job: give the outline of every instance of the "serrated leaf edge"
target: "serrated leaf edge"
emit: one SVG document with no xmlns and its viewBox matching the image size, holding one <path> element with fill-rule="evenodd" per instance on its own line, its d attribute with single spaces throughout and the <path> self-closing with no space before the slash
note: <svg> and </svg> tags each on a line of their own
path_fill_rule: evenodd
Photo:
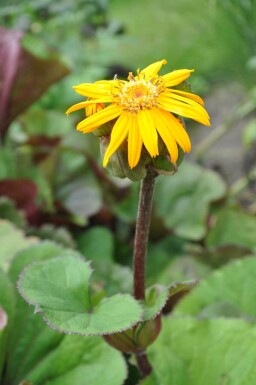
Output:
<svg viewBox="0 0 256 385">
<path fill-rule="evenodd" d="M 167 295 L 165 300 L 161 306 L 155 314 L 151 317 L 146 320 L 144 318 L 142 322 L 146 322 L 152 320 L 153 320 L 158 316 L 160 315 L 167 302 L 169 298 L 169 287 L 167 287 L 163 285 L 159 284 L 155 284 L 155 285 L 149 287 L 148 290 L 154 287 L 158 287 L 164 289 L 162 290 L 167 290 Z M 144 305 L 143 301 L 142 303 L 141 301 L 142 305 Z M 161 292 L 160 295 L 162 294 Z M 144 314 L 144 311 L 143 312 Z"/>
<path fill-rule="evenodd" d="M 133 327 L 144 320 L 142 318 L 143 313 L 143 309 L 139 301 L 137 301 L 129 294 L 120 294 L 122 293 L 115 294 L 115 297 L 124 297 L 129 296 L 135 300 L 138 304 L 141 308 L 141 312 L 140 319 L 132 323 L 126 328 L 122 328 L 115 331 L 109 332 L 89 333 L 73 332 L 69 332 L 63 329 L 58 327 L 50 322 L 45 315 L 43 309 L 36 303 L 35 303 L 28 298 L 23 291 L 21 286 L 23 277 L 26 273 L 32 266 L 37 265 L 45 261 L 34 261 L 23 269 L 19 275 L 18 280 L 16 285 L 19 293 L 24 300 L 31 306 L 35 306 L 34 314 L 41 314 L 44 321 L 49 327 L 61 333 L 70 335 L 93 336 L 101 336 L 115 334 L 129 329 Z M 75 256 L 70 254 L 70 257 L 79 259 L 83 262 L 87 264 L 91 271 L 91 275 L 93 273 L 94 269 L 91 268 L 91 261 L 86 261 L 83 257 L 79 255 Z M 54 257 L 51 259 L 62 259 L 63 257 Z M 110 297 L 103 297 L 106 298 L 112 298 Z M 67 254 L 65 257 L 68 257 Z"/>
</svg>

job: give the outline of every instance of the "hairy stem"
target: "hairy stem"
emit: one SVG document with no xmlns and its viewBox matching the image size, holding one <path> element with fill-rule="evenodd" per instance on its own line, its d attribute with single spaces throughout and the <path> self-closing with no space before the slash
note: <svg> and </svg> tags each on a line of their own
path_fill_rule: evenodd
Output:
<svg viewBox="0 0 256 385">
<path fill-rule="evenodd" d="M 151 168 L 149 168 L 146 177 L 142 180 L 141 184 L 137 218 L 135 236 L 134 243 L 133 266 L 134 290 L 134 295 L 135 299 L 140 300 L 145 300 L 145 265 L 147 249 L 149 231 L 153 196 L 155 179 L 156 175 L 155 171 Z"/>
<path fill-rule="evenodd" d="M 143 378 L 147 377 L 152 371 L 152 368 L 150 363 L 149 362 L 145 351 L 144 351 L 139 354 L 136 355 L 136 360 L 141 373 L 142 373 Z"/>
<path fill-rule="evenodd" d="M 138 300 L 145 300 L 145 273 L 147 249 L 149 231 L 152 207 L 155 178 L 157 174 L 152 168 L 148 168 L 146 177 L 142 180 L 140 190 L 135 236 L 134 241 L 133 268 L 134 297 Z M 136 355 L 136 358 L 138 366 L 143 378 L 147 377 L 151 373 L 152 369 L 147 357 L 146 351 L 142 351 Z"/>
</svg>

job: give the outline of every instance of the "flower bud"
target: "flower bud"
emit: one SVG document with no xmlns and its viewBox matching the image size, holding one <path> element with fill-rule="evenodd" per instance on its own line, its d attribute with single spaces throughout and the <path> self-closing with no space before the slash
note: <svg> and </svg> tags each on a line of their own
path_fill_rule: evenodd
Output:
<svg viewBox="0 0 256 385">
<path fill-rule="evenodd" d="M 157 317 L 151 320 L 139 323 L 132 328 L 121 332 L 104 336 L 104 338 L 109 344 L 117 349 L 117 350 L 128 353 L 137 353 L 145 349 L 155 341 L 159 334 L 161 329 L 161 315 L 158 315 Z"/>
<path fill-rule="evenodd" d="M 106 167 L 107 169 L 113 176 L 121 178 L 128 178 L 133 181 L 138 181 L 142 179 L 146 176 L 147 171 L 145 166 L 152 161 L 150 157 L 144 150 L 141 154 L 140 159 L 138 163 L 132 170 L 128 163 L 128 148 L 126 140 L 120 146 L 116 152 L 111 156 L 108 163 Z M 110 140 L 110 136 L 106 137 L 100 137 L 100 145 L 101 153 L 102 159 L 108 147 Z"/>
</svg>

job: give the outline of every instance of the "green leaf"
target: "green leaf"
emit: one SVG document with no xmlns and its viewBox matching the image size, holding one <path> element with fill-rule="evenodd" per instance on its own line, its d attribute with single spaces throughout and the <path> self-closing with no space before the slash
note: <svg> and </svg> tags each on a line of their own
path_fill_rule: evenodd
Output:
<svg viewBox="0 0 256 385">
<path fill-rule="evenodd" d="M 17 252 L 12 262 L 9 270 L 9 274 L 12 279 L 14 284 L 16 284 L 19 275 L 24 268 L 28 265 L 37 261 L 42 261 L 57 257 L 64 256 L 70 256 L 70 254 L 79 256 L 80 255 L 71 249 L 65 248 L 60 244 L 47 240 L 49 241 L 43 241 L 36 243 L 38 244 L 33 244 L 23 250 Z"/>
<path fill-rule="evenodd" d="M 220 270 L 216 271 L 207 279 L 201 282 L 193 291 L 193 292 L 184 298 L 175 309 L 174 314 L 197 315 L 203 317 L 222 317 L 222 316 L 235 318 L 239 317 L 250 320 L 256 320 L 256 305 L 255 301 L 256 293 L 255 279 L 256 271 L 256 257 L 251 257 L 246 259 L 237 261 L 224 267 Z"/>
<path fill-rule="evenodd" d="M 122 384 L 126 375 L 126 370 L 124 361 L 121 355 L 106 344 L 101 339 L 89 337 L 83 338 L 80 336 L 65 336 L 49 328 L 43 321 L 41 317 L 34 316 L 32 307 L 28 307 L 19 295 L 16 307 L 16 315 L 14 325 L 8 343 L 8 357 L 6 375 L 6 382 L 12 384 L 17 384 L 26 379 L 37 385 L 45 384 L 58 383 L 64 384 L 71 379 L 78 384 L 91 376 L 92 384 L 96 383 L 102 377 L 97 374 L 102 372 L 105 378 L 117 385 Z M 27 249 L 21 252 L 16 255 L 10 269 L 10 274 L 14 282 L 15 282 L 20 271 L 23 267 L 33 262 L 40 260 L 48 260 L 57 256 L 64 256 L 74 252 L 52 242 L 42 242 Z M 0 289 L 0 297 L 2 292 Z M 104 364 L 108 361 L 108 365 Z"/>
<path fill-rule="evenodd" d="M 207 229 L 206 224 L 206 220 L 209 210 L 210 203 L 223 197 L 226 190 L 226 186 L 220 177 L 212 171 L 204 169 L 196 165 L 183 162 L 177 173 L 171 177 L 159 178 L 156 184 L 155 203 L 156 201 L 156 214 L 162 218 L 167 228 L 173 230 L 175 234 L 181 237 L 195 240 L 199 240 L 204 237 Z"/>
<path fill-rule="evenodd" d="M 255 358 L 256 351 L 255 344 L 255 336 L 256 326 L 241 320 L 227 320 L 223 319 L 213 320 L 200 320 L 188 318 L 182 319 L 173 319 L 163 319 L 163 326 L 162 331 L 155 343 L 148 348 L 148 352 L 149 358 L 153 366 L 153 375 L 139 385 L 160 385 L 164 384 L 183 385 L 214 385 L 218 384 L 247 385 L 251 385 L 256 375 Z"/>
<path fill-rule="evenodd" d="M 211 268 L 207 265 L 202 263 L 193 257 L 191 256 L 181 256 L 176 258 L 167 265 L 157 277 L 157 281 L 162 284 L 167 285 L 171 282 L 181 281 L 185 281 L 193 279 L 200 279 L 205 277 L 211 272 Z"/>
<path fill-rule="evenodd" d="M 117 201 L 113 207 L 114 213 L 124 221 L 129 223 L 137 221 L 136 220 L 139 195 L 140 183 L 136 182 L 131 184 L 129 191 L 125 198 L 119 204 Z"/>
<path fill-rule="evenodd" d="M 0 218 L 3 219 L 7 220 L 11 222 L 18 227 L 23 227 L 25 224 L 25 220 L 24 213 L 17 210 L 15 206 L 14 201 L 9 198 L 5 196 L 1 196 L 0 199 Z"/>
<path fill-rule="evenodd" d="M 93 227 L 78 237 L 78 246 L 79 250 L 86 258 L 91 260 L 108 261 L 113 261 L 114 247 L 114 240 L 113 235 L 110 230 L 104 227 Z"/>
<path fill-rule="evenodd" d="M 13 155 L 13 150 L 6 146 L 1 148 L 0 155 L 0 179 L 3 179 L 12 178 L 16 176 L 16 159 Z"/>
<path fill-rule="evenodd" d="M 46 114 L 45 110 L 37 106 L 28 110 L 25 114 L 22 115 L 19 119 L 24 130 L 28 136 L 37 136 L 42 135 L 48 137 L 61 137 L 68 133 L 73 127 L 73 122 L 69 119 L 61 112 L 54 110 L 49 110 Z M 58 123 L 56 126 L 56 121 Z"/>
<path fill-rule="evenodd" d="M 142 310 L 139 304 L 130 295 L 120 294 L 115 295 L 109 298 L 105 298 L 93 307 L 92 303 L 92 299 L 89 292 L 89 282 L 92 271 L 89 263 L 73 256 L 68 257 L 55 258 L 48 261 L 36 263 L 25 269 L 18 282 L 20 292 L 27 302 L 34 305 L 36 312 L 42 313 L 44 320 L 52 327 L 60 331 L 68 333 L 76 333 L 84 335 L 100 335 L 118 332 L 129 328 L 141 320 Z"/>
<path fill-rule="evenodd" d="M 232 260 L 241 259 L 252 254 L 253 252 L 251 248 L 245 246 L 232 244 L 224 244 L 226 245 L 215 246 L 206 248 L 204 247 L 200 247 L 192 251 L 197 258 L 203 262 L 207 262 L 207 265 L 216 268 L 218 268 L 232 261 Z"/>
<path fill-rule="evenodd" d="M 169 295 L 169 288 L 158 285 L 156 285 L 146 290 L 148 291 L 146 293 L 145 307 L 143 317 L 143 321 L 147 321 L 154 318 L 158 315 L 160 314 L 166 303 L 168 299 Z"/>
<path fill-rule="evenodd" d="M 75 242 L 71 234 L 67 229 L 67 228 L 59 226 L 55 226 L 52 224 L 43 224 L 40 228 L 36 227 L 37 228 L 31 228 L 26 232 L 30 235 L 33 235 L 41 239 L 50 240 L 54 241 L 63 246 L 74 249 L 76 246 Z"/>
<path fill-rule="evenodd" d="M 38 191 L 37 198 L 40 203 L 46 205 L 46 209 L 53 209 L 53 198 L 50 183 L 45 176 L 43 170 L 41 169 L 41 165 L 35 165 L 32 155 L 31 151 L 27 151 L 27 148 L 23 147 L 20 148 L 20 151 L 14 151 L 11 145 L 7 143 L 0 153 L 0 179 L 14 179 L 18 180 L 23 179 L 28 179 L 35 183 L 38 187 Z"/>
<path fill-rule="evenodd" d="M 14 227 L 14 225 L 9 222 L 0 219 L 0 242 L 1 246 L 0 263 L 0 267 L 6 270 L 8 267 L 11 260 L 17 252 L 24 248 L 29 246 L 39 241 L 35 238 L 31 237 L 27 239 L 24 234 L 21 230 Z"/>
<path fill-rule="evenodd" d="M 93 284 L 98 288 L 100 288 L 106 292 L 108 296 L 117 293 L 117 292 L 122 293 L 132 293 L 133 287 L 133 276 L 132 271 L 130 267 L 117 264 L 109 261 L 103 262 L 98 261 L 94 264 L 96 268 L 92 280 Z"/>
<path fill-rule="evenodd" d="M 95 271 L 92 280 L 93 284 L 107 293 L 108 296 L 118 292 L 127 293 L 132 293 L 132 282 L 133 278 L 131 269 L 127 266 L 119 265 L 114 262 L 114 238 L 112 232 L 107 228 L 97 226 L 99 227 L 93 227 L 82 234 L 77 238 L 79 251 L 88 259 L 92 260 L 95 267 Z"/>
<path fill-rule="evenodd" d="M 178 282 L 174 282 L 169 288 L 169 296 L 168 301 L 167 301 L 163 310 L 164 313 L 170 313 L 180 300 L 185 296 L 196 286 L 198 282 L 195 280 L 189 280 L 191 281 Z"/>
<path fill-rule="evenodd" d="M 73 183 L 66 186 L 65 192 L 63 188 L 60 196 L 63 206 L 68 210 L 74 215 L 81 218 L 85 219 L 97 213 L 100 209 L 102 204 L 102 200 L 101 193 L 97 185 L 92 186 L 92 184 L 88 185 L 84 182 L 77 181 L 76 183 Z"/>
<path fill-rule="evenodd" d="M 1 374 L 5 357 L 7 344 L 7 340 L 8 332 L 10 331 L 10 327 L 12 323 L 15 309 L 15 301 L 14 288 L 11 283 L 7 275 L 0 269 L 0 377 L 1 379 Z"/>
<path fill-rule="evenodd" d="M 7 314 L 1 306 L 0 307 L 0 377 L 1 379 L 2 372 L 5 356 L 5 350 L 7 343 L 7 339 L 6 330 L 8 323 L 8 316 Z"/>
<path fill-rule="evenodd" d="M 191 281 L 179 282 L 172 283 L 169 289 L 169 297 L 171 298 L 184 292 L 186 292 L 191 290 L 199 283 L 195 280 L 189 280 Z"/>
<path fill-rule="evenodd" d="M 163 319 L 163 326 L 161 334 L 154 344 L 148 350 L 149 357 L 154 369 L 153 374 L 140 385 L 160 385 L 164 383 L 178 385 L 212 385 L 225 383 L 235 385 L 251 385 L 256 375 L 256 371 L 254 363 L 255 356 L 256 310 L 255 300 L 256 294 L 255 284 L 256 264 L 256 257 L 252 257 L 237 261 L 215 272 L 207 279 L 201 283 L 177 305 L 171 319 Z M 194 319 L 188 316 L 197 316 Z"/>
<path fill-rule="evenodd" d="M 190 385 L 187 376 L 185 363 L 174 354 L 170 349 L 166 348 L 162 348 L 158 350 L 160 350 L 162 355 L 162 359 L 160 356 L 156 355 L 153 356 L 152 364 L 154 359 L 154 364 L 153 368 L 154 372 L 148 377 L 143 381 L 138 384 L 141 385 L 162 385 L 165 380 L 166 384 L 179 385 Z M 154 355 L 152 354 L 152 352 L 150 356 Z M 157 367 L 157 369 L 154 368 Z"/>
<path fill-rule="evenodd" d="M 215 225 L 211 230 L 207 236 L 206 243 L 208 247 L 214 247 L 226 245 L 235 245 L 239 246 L 246 247 L 256 250 L 255 236 L 256 234 L 256 217 L 245 213 L 233 210 L 224 210 L 217 216 L 217 221 Z"/>
<path fill-rule="evenodd" d="M 11 331 L 14 335 L 9 336 L 7 348 L 8 361 L 6 367 L 6 382 L 12 384 L 18 384 L 27 377 L 31 370 L 41 362 L 45 360 L 51 350 L 56 348 L 64 337 L 65 336 L 47 327 L 41 318 L 35 317 L 31 308 L 29 308 L 24 302 L 23 306 L 18 303 L 18 309 L 14 325 Z"/>
<path fill-rule="evenodd" d="M 247 148 L 252 146 L 256 141 L 256 119 L 254 118 L 250 120 L 243 129 L 242 135 L 242 139 L 244 144 Z"/>
<path fill-rule="evenodd" d="M 179 238 L 169 234 L 162 239 L 161 239 L 156 242 L 149 242 L 148 246 L 148 250 L 146 271 L 147 281 L 149 284 L 153 284 L 156 282 L 166 285 L 168 285 L 174 280 L 168 278 L 163 281 L 162 276 L 166 271 L 169 267 L 171 263 L 175 261 L 176 259 L 181 260 L 180 256 L 184 254 L 184 250 L 183 252 L 185 241 Z M 159 238 L 165 233 L 166 229 L 161 229 L 158 221 L 154 217 L 151 223 L 151 235 L 152 233 L 154 238 L 158 230 L 159 232 Z"/>
<path fill-rule="evenodd" d="M 13 317 L 15 309 L 15 301 L 14 288 L 7 274 L 0 269 L 0 305 L 6 312 L 8 316 L 8 317 L 10 321 Z"/>
<path fill-rule="evenodd" d="M 41 318 L 34 316 L 32 307 L 31 309 L 18 294 L 15 309 L 16 310 L 13 324 L 14 326 L 9 334 L 7 351 L 8 357 L 6 372 L 6 381 L 9 383 L 18 383 L 24 379 L 29 370 L 47 355 L 49 350 L 53 349 L 62 339 L 64 336 L 47 327 Z M 45 260 L 62 255 L 70 255 L 70 251 L 55 243 L 45 241 L 31 246 L 16 254 L 10 268 L 9 274 L 15 286 L 19 275 L 23 268 L 34 261 Z"/>
<path fill-rule="evenodd" d="M 43 384 L 52 385 L 68 385 L 72 384 L 79 385 L 85 385 L 85 378 L 87 384 L 95 385 L 122 385 L 127 375 L 127 370 L 125 361 L 120 353 L 105 343 L 104 340 L 98 337 L 65 336 L 61 343 L 55 349 L 50 352 L 46 358 L 42 361 L 28 374 L 27 378 L 33 383 L 39 385 Z"/>
</svg>

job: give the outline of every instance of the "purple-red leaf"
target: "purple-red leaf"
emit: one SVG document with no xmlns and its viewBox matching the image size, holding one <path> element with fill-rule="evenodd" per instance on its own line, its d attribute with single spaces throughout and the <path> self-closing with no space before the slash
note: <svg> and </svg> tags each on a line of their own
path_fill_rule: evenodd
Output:
<svg viewBox="0 0 256 385">
<path fill-rule="evenodd" d="M 35 101 L 48 89 L 50 85 L 56 82 L 69 73 L 68 68 L 55 59 L 47 59 L 45 60 L 35 57 L 21 46 L 22 33 L 18 31 L 8 30 L 0 26 L 0 117 L 0 130 L 2 137 L 6 134 L 8 127 L 13 119 L 22 112 Z"/>
<path fill-rule="evenodd" d="M 36 207 L 35 200 L 37 193 L 37 186 L 32 181 L 28 179 L 24 179 L 14 180 L 5 179 L 0 181 L 0 196 L 6 196 L 13 200 L 16 203 L 16 207 L 24 211 L 27 218 L 30 223 L 34 223 L 38 212 L 38 208 Z"/>
</svg>

